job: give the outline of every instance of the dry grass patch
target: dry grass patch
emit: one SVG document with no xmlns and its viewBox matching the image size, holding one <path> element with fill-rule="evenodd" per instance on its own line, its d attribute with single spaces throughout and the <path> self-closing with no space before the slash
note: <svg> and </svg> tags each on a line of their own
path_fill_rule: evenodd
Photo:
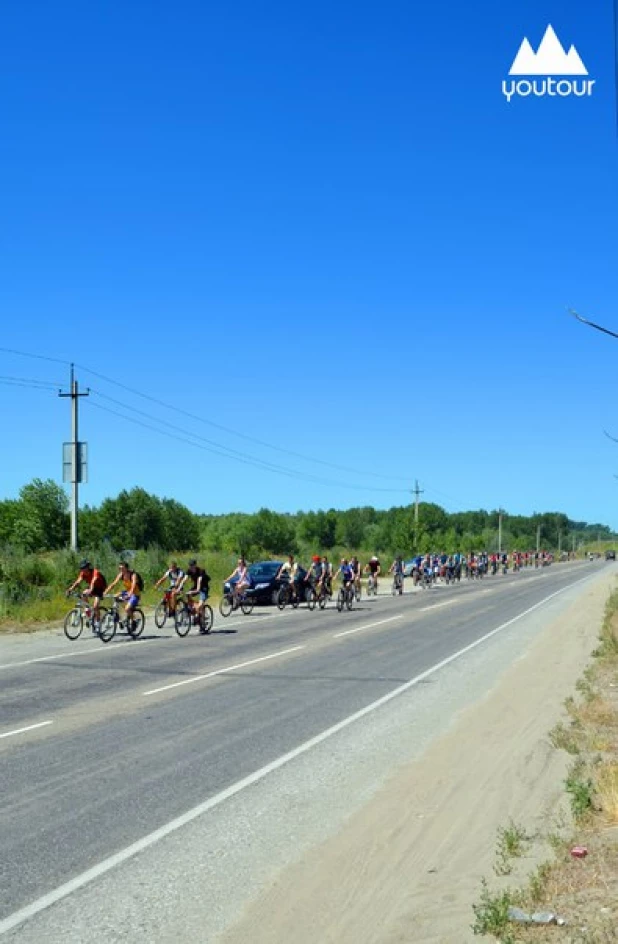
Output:
<svg viewBox="0 0 618 944">
<path fill-rule="evenodd" d="M 618 728 L 618 715 L 616 712 L 616 708 L 612 701 L 600 695 L 595 696 L 576 707 L 576 716 L 583 725 L 594 727 L 613 728 Z"/>
<path fill-rule="evenodd" d="M 609 762 L 598 766 L 596 777 L 595 791 L 600 812 L 605 822 L 611 825 L 618 825 L 618 762 Z"/>
</svg>

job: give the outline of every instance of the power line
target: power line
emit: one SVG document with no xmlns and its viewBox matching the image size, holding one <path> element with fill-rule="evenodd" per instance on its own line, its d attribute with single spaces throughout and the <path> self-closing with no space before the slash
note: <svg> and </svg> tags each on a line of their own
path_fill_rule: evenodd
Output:
<svg viewBox="0 0 618 944">
<path fill-rule="evenodd" d="M 32 388 L 47 391 L 48 389 L 55 390 L 61 385 L 33 379 L 0 375 L 0 382 L 6 385 L 12 385 Z"/>
<path fill-rule="evenodd" d="M 408 481 L 404 476 L 381 474 L 368 469 L 363 471 L 300 453 L 265 441 L 233 428 L 222 425 L 155 397 L 129 386 L 83 364 L 74 362 L 76 367 L 106 382 L 170 411 L 209 426 L 227 434 L 298 459 L 358 476 L 394 481 Z M 68 365 L 72 362 L 8 348 L 0 347 L 1 352 Z M 221 448 L 228 449 L 230 448 L 217 443 Z M 403 491 L 403 489 L 390 489 L 390 491 Z M 248 456 L 258 462 L 262 461 L 254 457 Z M 389 489 L 371 489 L 375 491 L 380 490 L 389 491 Z"/>
<path fill-rule="evenodd" d="M 205 445 L 195 440 L 200 438 L 187 431 L 180 431 L 188 434 L 184 435 L 157 428 L 151 424 L 111 409 L 92 401 L 87 405 L 102 411 L 118 417 L 143 428 L 210 453 L 218 455 L 266 471 L 272 472 L 303 481 L 338 488 L 342 488 L 367 492 L 399 492 L 399 489 L 387 489 L 357 485 L 325 479 L 309 474 L 276 466 L 250 458 L 244 458 L 229 453 L 215 447 Z M 188 439 L 187 435 L 195 437 L 194 439 Z"/>
<path fill-rule="evenodd" d="M 2 347 L 0 347 L 0 352 L 7 353 L 19 356 L 41 360 L 59 364 L 66 366 L 70 365 L 70 362 L 66 360 L 28 352 L 24 352 L 19 350 Z"/>
<path fill-rule="evenodd" d="M 283 453 L 302 460 L 311 462 L 356 475 L 364 475 L 376 478 L 403 481 L 408 481 L 402 476 L 385 475 L 371 471 L 360 472 L 359 470 L 302 454 L 267 442 L 238 430 L 217 423 L 179 407 L 147 394 L 111 378 L 81 364 L 76 363 L 76 367 L 93 375 L 104 381 L 171 411 L 219 430 L 226 433 L 269 449 Z"/>
</svg>

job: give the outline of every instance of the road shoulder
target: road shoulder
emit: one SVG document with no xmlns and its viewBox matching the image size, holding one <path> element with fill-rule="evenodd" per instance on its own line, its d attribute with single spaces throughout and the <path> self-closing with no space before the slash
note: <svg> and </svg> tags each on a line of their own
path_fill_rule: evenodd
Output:
<svg viewBox="0 0 618 944">
<path fill-rule="evenodd" d="M 283 871 L 221 940 L 228 944 L 272 944 L 292 940 L 299 944 L 320 941 L 324 944 L 394 944 L 399 941 L 447 944 L 473 941 L 471 903 L 477 894 L 481 876 L 491 873 L 498 828 L 511 818 L 541 828 L 558 804 L 569 760 L 550 745 L 547 734 L 563 713 L 563 704 L 586 664 L 596 641 L 610 584 L 616 580 L 613 573 L 587 587 L 572 604 L 534 639 L 525 654 L 508 668 L 485 698 L 463 711 L 451 728 L 429 746 L 422 756 L 404 767 L 335 835 Z"/>
</svg>

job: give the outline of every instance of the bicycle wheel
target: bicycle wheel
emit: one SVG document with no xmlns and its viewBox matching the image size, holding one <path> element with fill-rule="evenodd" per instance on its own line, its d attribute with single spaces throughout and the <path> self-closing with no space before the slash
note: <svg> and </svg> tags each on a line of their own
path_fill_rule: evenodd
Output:
<svg viewBox="0 0 618 944">
<path fill-rule="evenodd" d="M 345 602 L 347 610 L 352 610 L 353 606 L 354 598 L 354 592 L 352 589 L 348 589 L 346 594 L 346 598 Z"/>
<path fill-rule="evenodd" d="M 133 611 L 131 619 L 128 623 L 127 628 L 129 634 L 132 638 L 137 639 L 143 631 L 145 623 L 145 619 L 143 611 L 138 608 Z"/>
<path fill-rule="evenodd" d="M 255 603 L 254 599 L 251 597 L 244 597 L 241 601 L 241 610 L 244 615 L 249 615 L 252 613 Z"/>
<path fill-rule="evenodd" d="M 342 611 L 345 603 L 345 594 L 343 589 L 340 589 L 337 596 L 337 609 L 340 613 Z"/>
<path fill-rule="evenodd" d="M 68 639 L 74 641 L 82 634 L 84 622 L 82 612 L 79 608 L 74 608 L 67 613 L 64 622 L 64 633 Z"/>
<path fill-rule="evenodd" d="M 109 608 L 100 605 L 98 609 L 99 615 L 98 619 L 95 619 L 94 615 L 92 616 L 91 621 L 92 630 L 96 635 L 100 635 L 101 626 L 106 619 L 109 613 Z"/>
<path fill-rule="evenodd" d="M 279 591 L 277 597 L 277 605 L 280 611 L 284 609 L 288 601 L 288 591 L 286 587 L 282 587 Z"/>
<path fill-rule="evenodd" d="M 208 634 L 211 632 L 214 622 L 214 616 L 213 611 L 210 605 L 206 604 L 200 614 L 199 619 L 200 633 L 204 634 Z"/>
<path fill-rule="evenodd" d="M 354 593 L 355 601 L 358 603 L 362 602 L 361 601 L 362 591 L 360 587 L 356 587 Z"/>
<path fill-rule="evenodd" d="M 190 631 L 192 620 L 191 611 L 185 606 L 178 606 L 175 615 L 175 632 L 181 637 L 185 637 Z"/>
<path fill-rule="evenodd" d="M 314 589 L 310 586 L 306 591 L 305 596 L 308 608 L 311 612 L 314 610 L 316 603 L 316 597 Z"/>
<path fill-rule="evenodd" d="M 231 614 L 233 607 L 233 602 L 232 598 L 230 594 L 226 594 L 220 599 L 219 610 L 221 615 L 226 618 Z"/>
<path fill-rule="evenodd" d="M 167 604 L 165 602 L 161 602 L 156 606 L 154 613 L 154 618 L 155 624 L 157 628 L 162 629 L 166 622 L 168 614 Z"/>
<path fill-rule="evenodd" d="M 325 609 L 327 601 L 327 595 L 326 593 L 322 591 L 319 596 L 318 599 L 318 604 L 320 609 L 323 610 Z"/>
<path fill-rule="evenodd" d="M 102 642 L 107 643 L 112 640 L 116 632 L 117 622 L 117 615 L 113 612 L 108 612 L 103 620 L 102 618 L 99 626 L 98 635 Z"/>
</svg>

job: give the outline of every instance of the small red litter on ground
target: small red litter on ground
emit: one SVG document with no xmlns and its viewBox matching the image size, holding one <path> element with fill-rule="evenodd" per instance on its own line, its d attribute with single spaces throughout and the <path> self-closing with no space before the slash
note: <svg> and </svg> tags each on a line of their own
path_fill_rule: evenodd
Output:
<svg viewBox="0 0 618 944">
<path fill-rule="evenodd" d="M 571 856 L 575 858 L 584 858 L 587 856 L 588 852 L 587 848 L 582 846 L 574 846 L 570 851 Z"/>
</svg>

